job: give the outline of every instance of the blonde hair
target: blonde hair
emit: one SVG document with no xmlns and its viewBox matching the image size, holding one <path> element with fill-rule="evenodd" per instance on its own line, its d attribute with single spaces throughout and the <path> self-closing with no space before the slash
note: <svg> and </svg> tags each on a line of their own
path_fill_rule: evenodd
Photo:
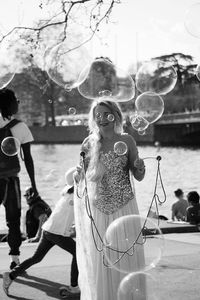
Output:
<svg viewBox="0 0 200 300">
<path fill-rule="evenodd" d="M 115 133 L 121 133 L 123 130 L 123 120 L 122 113 L 119 106 L 114 102 L 109 101 L 105 100 L 94 101 L 90 110 L 88 123 L 90 134 L 89 140 L 90 138 L 90 161 L 88 169 L 88 177 L 93 181 L 97 181 L 101 180 L 105 171 L 104 166 L 100 160 L 100 156 L 101 140 L 102 136 L 101 135 L 95 119 L 95 111 L 98 106 L 106 106 L 114 117 L 114 129 Z"/>
</svg>

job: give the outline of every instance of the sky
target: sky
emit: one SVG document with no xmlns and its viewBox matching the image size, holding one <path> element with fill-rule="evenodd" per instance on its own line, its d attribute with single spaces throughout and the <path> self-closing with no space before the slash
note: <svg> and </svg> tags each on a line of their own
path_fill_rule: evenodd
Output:
<svg viewBox="0 0 200 300">
<path fill-rule="evenodd" d="M 111 22 L 105 25 L 101 30 L 104 40 L 100 42 L 94 39 L 91 47 L 93 56 L 105 55 L 111 58 L 115 64 L 124 69 L 136 64 L 139 61 L 147 61 L 153 57 L 179 52 L 194 56 L 194 62 L 198 64 L 200 57 L 200 34 L 197 38 L 187 30 L 188 18 L 187 11 L 191 10 L 192 5 L 197 5 L 199 1 L 191 0 L 121 0 L 121 4 L 117 4 L 111 16 Z M 40 15 L 42 11 L 38 6 L 41 1 L 35 0 L 0 0 L 0 30 L 4 32 L 21 23 L 28 25 L 35 17 Z M 200 3 L 196 10 L 200 14 Z"/>
</svg>

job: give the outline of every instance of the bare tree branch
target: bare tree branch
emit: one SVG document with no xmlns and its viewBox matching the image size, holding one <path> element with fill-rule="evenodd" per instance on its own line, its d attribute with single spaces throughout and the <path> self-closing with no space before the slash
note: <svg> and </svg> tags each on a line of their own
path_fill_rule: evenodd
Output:
<svg viewBox="0 0 200 300">
<path fill-rule="evenodd" d="M 94 35 L 98 30 L 101 24 L 104 20 L 109 18 L 110 15 L 115 4 L 121 2 L 118 0 L 86 0 L 68 1 L 60 0 L 61 4 L 60 11 L 52 17 L 45 21 L 40 19 L 38 26 L 17 26 L 13 28 L 0 38 L 0 43 L 7 37 L 17 31 L 23 31 L 23 30 L 32 32 L 36 32 L 38 40 L 40 39 L 40 34 L 45 29 L 58 26 L 63 25 L 62 33 L 63 37 L 62 36 L 61 42 L 65 40 L 67 36 L 67 30 L 69 26 L 69 21 L 73 19 L 74 8 L 79 6 L 84 7 L 84 3 L 85 4 L 91 3 L 90 13 L 88 14 L 88 18 L 90 22 L 89 27 L 91 31 L 91 36 L 82 42 L 80 46 L 86 43 L 92 39 Z M 98 9 L 98 14 L 94 14 L 94 10 Z M 105 11 L 103 11 L 103 6 L 107 7 Z M 48 4 L 52 1 L 47 1 Z M 56 19 L 61 18 L 61 21 Z M 41 10 L 43 7 L 41 3 Z"/>
</svg>

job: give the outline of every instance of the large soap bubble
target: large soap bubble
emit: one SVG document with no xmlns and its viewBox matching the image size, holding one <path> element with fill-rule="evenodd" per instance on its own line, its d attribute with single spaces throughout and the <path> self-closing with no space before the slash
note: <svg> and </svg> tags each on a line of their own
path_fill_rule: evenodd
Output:
<svg viewBox="0 0 200 300">
<path fill-rule="evenodd" d="M 116 68 L 111 62 L 104 58 L 100 58 L 93 61 L 92 65 L 87 65 L 83 70 L 80 75 L 79 81 L 83 83 L 79 85 L 78 89 L 81 95 L 89 99 L 104 99 L 115 102 L 122 102 L 131 100 L 135 94 L 135 85 L 133 80 L 131 76 L 121 70 Z"/>
<path fill-rule="evenodd" d="M 137 114 L 145 119 L 150 123 L 153 123 L 157 121 L 162 115 L 164 111 L 164 102 L 161 96 L 151 92 L 146 92 L 138 96 L 135 102 L 135 106 L 136 108 Z"/>
<path fill-rule="evenodd" d="M 157 224 L 153 222 L 150 218 L 145 218 L 141 216 L 137 215 L 127 215 L 114 220 L 108 227 L 104 237 L 104 249 L 103 247 L 105 264 L 109 267 L 111 267 L 123 273 L 126 273 L 144 271 L 151 269 L 155 267 L 159 261 L 162 255 L 162 251 L 164 246 L 164 242 L 162 234 Z"/>
<path fill-rule="evenodd" d="M 47 49 L 45 53 L 45 58 L 44 56 L 45 61 L 44 66 L 46 71 L 51 79 L 60 86 L 70 91 L 72 89 L 76 87 L 81 83 L 79 77 L 80 74 L 84 66 L 90 61 L 88 53 L 84 47 L 82 46 L 77 47 L 66 41 L 58 44 L 50 49 Z"/>
<path fill-rule="evenodd" d="M 200 2 L 193 4 L 187 11 L 186 13 L 184 25 L 189 34 L 197 38 L 200 38 Z"/>
<path fill-rule="evenodd" d="M 141 93 L 146 92 L 153 92 L 159 94 L 166 94 L 170 92 L 174 87 L 177 81 L 177 74 L 174 68 L 169 63 L 163 62 L 165 61 L 155 59 L 155 60 L 150 61 L 143 64 L 137 71 L 135 81 L 136 79 L 136 86 L 137 88 Z"/>
<path fill-rule="evenodd" d="M 157 282 L 155 278 L 150 274 L 142 272 L 137 272 L 135 273 L 131 273 L 125 276 L 122 280 L 119 286 L 118 291 L 118 300 L 125 300 L 129 299 L 142 300 L 157 300 L 158 298 L 155 291 L 155 287 L 157 287 Z"/>
<path fill-rule="evenodd" d="M 14 62 L 13 56 L 13 52 L 9 43 L 9 41 L 2 41 L 0 44 L 0 89 L 4 88 L 11 82 L 14 77 L 16 69 L 15 60 Z"/>
</svg>

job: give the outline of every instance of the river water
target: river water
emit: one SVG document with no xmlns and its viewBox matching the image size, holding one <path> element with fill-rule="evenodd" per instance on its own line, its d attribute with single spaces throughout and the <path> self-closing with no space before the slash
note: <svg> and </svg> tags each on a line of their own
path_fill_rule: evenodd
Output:
<svg viewBox="0 0 200 300">
<path fill-rule="evenodd" d="M 152 146 L 138 146 L 140 157 L 145 158 L 146 172 L 145 179 L 141 182 L 135 182 L 137 201 L 141 215 L 146 215 L 151 204 L 155 190 L 162 204 L 158 206 L 159 213 L 171 218 L 171 205 L 176 200 L 174 196 L 174 190 L 180 188 L 184 191 L 185 195 L 192 190 L 197 190 L 200 194 L 200 149 L 177 147 L 163 147 L 159 148 Z M 32 153 L 34 160 L 37 186 L 41 197 L 49 203 L 53 207 L 60 196 L 60 192 L 64 185 L 64 174 L 67 169 L 77 164 L 79 160 L 80 145 L 32 145 Z M 27 176 L 23 162 L 21 162 L 22 169 L 20 175 L 22 195 L 26 187 L 30 185 L 28 176 Z M 166 201 L 165 199 L 162 186 L 159 180 L 155 188 L 158 162 L 157 157 L 161 155 L 160 168 L 163 185 L 166 195 Z M 4 207 L 0 205 L 0 231 L 6 228 L 4 212 Z M 24 197 L 22 196 L 22 207 L 24 213 L 27 208 Z M 151 207 L 155 211 L 155 204 Z"/>
</svg>

